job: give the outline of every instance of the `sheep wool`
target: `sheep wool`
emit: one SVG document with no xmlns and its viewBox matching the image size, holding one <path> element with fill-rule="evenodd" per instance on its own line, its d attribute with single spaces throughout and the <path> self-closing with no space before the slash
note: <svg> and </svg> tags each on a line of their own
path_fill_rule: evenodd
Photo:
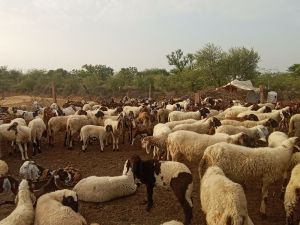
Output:
<svg viewBox="0 0 300 225">
<path fill-rule="evenodd" d="M 6 162 L 2 160 L 0 160 L 0 177 L 1 177 L 5 176 L 8 172 L 8 166 Z"/>
<path fill-rule="evenodd" d="M 247 207 L 247 202 L 245 194 L 241 185 L 233 182 L 227 178 L 221 168 L 214 166 L 208 168 L 201 180 L 200 197 L 202 209 L 206 215 L 207 225 L 228 224 L 234 224 L 253 225 L 253 223 L 249 217 Z"/>
<path fill-rule="evenodd" d="M 175 221 L 177 220 L 173 220 L 171 221 L 165 222 L 162 224 L 160 225 L 183 225 L 183 223 L 181 222 Z"/>
</svg>

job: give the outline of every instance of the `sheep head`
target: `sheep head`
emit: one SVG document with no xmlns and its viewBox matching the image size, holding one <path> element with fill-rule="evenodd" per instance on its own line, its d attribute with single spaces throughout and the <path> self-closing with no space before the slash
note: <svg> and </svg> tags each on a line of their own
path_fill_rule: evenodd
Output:
<svg viewBox="0 0 300 225">
<path fill-rule="evenodd" d="M 246 115 L 242 118 L 245 120 L 258 121 L 259 121 L 258 117 L 254 114 L 248 114 L 250 115 Z"/>
<path fill-rule="evenodd" d="M 107 133 L 112 132 L 113 132 L 113 130 L 112 125 L 106 125 L 105 129 Z"/>
<path fill-rule="evenodd" d="M 269 119 L 268 120 L 265 124 L 265 126 L 273 128 L 279 127 L 277 126 L 279 125 L 277 121 L 271 118 Z"/>
<path fill-rule="evenodd" d="M 62 205 L 67 206 L 74 210 L 76 212 L 78 212 L 78 198 L 77 194 L 73 191 L 68 191 L 68 193 L 67 191 L 63 197 L 62 201 Z"/>
</svg>

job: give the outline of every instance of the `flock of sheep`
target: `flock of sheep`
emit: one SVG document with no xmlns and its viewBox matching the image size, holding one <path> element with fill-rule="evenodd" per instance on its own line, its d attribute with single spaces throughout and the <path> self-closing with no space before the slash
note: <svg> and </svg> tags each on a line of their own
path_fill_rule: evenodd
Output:
<svg viewBox="0 0 300 225">
<path fill-rule="evenodd" d="M 61 108 L 55 103 L 43 108 L 35 101 L 31 112 L 14 108 L 1 107 L 2 113 L 7 114 L 10 119 L 0 121 L 0 142 L 7 141 L 11 143 L 13 148 L 18 147 L 25 162 L 20 169 L 20 174 L 24 178 L 20 183 L 8 174 L 8 166 L 4 161 L 0 161 L 0 191 L 5 194 L 9 192 L 16 195 L 16 208 L 9 216 L 0 222 L 0 224 L 72 225 L 87 224 L 86 220 L 78 213 L 78 201 L 95 202 L 104 202 L 135 193 L 141 182 L 147 186 L 147 211 L 153 207 L 153 190 L 156 185 L 172 189 L 184 212 L 184 222 L 170 221 L 163 224 L 191 224 L 193 216 L 193 179 L 200 179 L 200 193 L 201 209 L 206 216 L 207 225 L 249 225 L 254 224 L 248 214 L 247 202 L 243 187 L 247 181 L 258 180 L 262 183 L 262 192 L 260 208 L 261 215 L 265 217 L 267 213 L 268 188 L 277 181 L 282 181 L 282 193 L 287 225 L 295 224 L 294 216 L 300 188 L 300 154 L 298 150 L 300 130 L 300 114 L 295 113 L 290 106 L 285 107 L 269 103 L 254 105 L 245 105 L 236 102 L 225 108 L 220 107 L 222 100 L 207 97 L 198 106 L 189 99 L 175 102 L 156 102 L 125 98 L 119 103 L 114 102 L 101 104 L 95 102 L 79 103 L 70 103 Z M 81 151 L 87 151 L 88 146 L 94 140 L 99 140 L 99 151 L 103 152 L 111 141 L 113 151 L 119 151 L 119 142 L 128 142 L 133 145 L 136 139 L 141 137 L 141 145 L 148 154 L 152 153 L 154 159 L 142 160 L 137 154 L 125 161 L 122 175 L 101 177 L 93 176 L 83 178 L 75 168 L 60 168 L 54 171 L 44 168 L 33 161 L 28 161 L 28 144 L 32 144 L 32 155 L 42 152 L 41 144 L 43 137 L 48 137 L 50 147 L 54 145 L 59 134 L 64 134 L 64 143 L 67 148 L 73 148 L 73 141 L 79 138 L 82 144 Z M 193 174 L 187 166 L 183 163 L 184 159 L 199 164 L 199 174 Z M 45 181 L 38 189 L 35 184 L 43 180 Z M 0 147 L 0 157 L 4 153 Z"/>
</svg>

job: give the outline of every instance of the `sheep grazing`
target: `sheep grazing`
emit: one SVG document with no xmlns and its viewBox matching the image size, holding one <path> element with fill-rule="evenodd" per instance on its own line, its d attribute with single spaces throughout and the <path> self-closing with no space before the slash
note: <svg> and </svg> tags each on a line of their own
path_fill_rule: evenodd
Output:
<svg viewBox="0 0 300 225">
<path fill-rule="evenodd" d="M 207 116 L 210 112 L 208 108 L 201 108 L 199 111 L 195 112 L 188 112 L 174 111 L 169 113 L 168 120 L 169 122 L 183 120 L 192 119 L 199 120 L 203 118 L 206 118 Z"/>
<path fill-rule="evenodd" d="M 207 148 L 200 162 L 199 169 L 200 175 L 201 177 L 209 166 L 218 166 L 223 170 L 227 177 L 235 182 L 242 183 L 248 180 L 253 179 L 262 180 L 262 197 L 260 211 L 264 217 L 266 214 L 266 200 L 268 196 L 268 189 L 270 185 L 276 181 L 281 179 L 289 165 L 294 146 L 299 143 L 299 138 L 293 137 L 283 142 L 282 145 L 275 148 L 266 147 L 254 148 L 250 148 L 242 146 L 239 146 L 227 143 L 218 143 Z"/>
<path fill-rule="evenodd" d="M 82 147 L 82 151 L 86 151 L 87 149 L 88 141 L 93 138 L 97 138 L 98 139 L 100 144 L 100 149 L 102 153 L 104 150 L 104 140 L 106 140 L 109 132 L 110 132 L 110 129 L 106 129 L 102 126 L 88 125 L 86 125 L 82 127 L 80 131 L 80 140 L 81 140 L 83 144 Z"/>
<path fill-rule="evenodd" d="M 196 160 L 200 160 L 206 148 L 209 146 L 219 142 L 225 142 L 243 145 L 249 145 L 248 136 L 243 133 L 235 134 L 237 135 L 220 134 L 220 133 L 212 135 L 203 134 L 199 134 L 191 131 L 185 131 L 176 131 L 168 135 L 167 142 L 167 160 L 178 161 L 180 156 L 185 156 L 187 160 L 191 161 Z"/>
<path fill-rule="evenodd" d="M 49 146 L 53 147 L 54 145 L 54 138 L 58 132 L 65 132 L 66 130 L 66 126 L 68 118 L 68 116 L 60 116 L 56 117 L 52 117 L 48 122 L 48 126 L 47 130 L 49 141 Z"/>
<path fill-rule="evenodd" d="M 215 128 L 216 128 L 221 125 L 221 124 L 220 120 L 214 117 L 210 117 L 210 118 L 204 121 L 200 121 L 190 124 L 183 124 L 175 126 L 172 130 L 172 131 L 185 130 L 192 131 L 201 134 L 212 134 L 215 132 Z"/>
<path fill-rule="evenodd" d="M 139 179 L 142 183 L 146 185 L 147 189 L 147 212 L 151 209 L 153 205 L 153 201 L 152 197 L 153 193 L 153 189 L 155 185 L 172 189 L 175 195 L 179 201 L 184 211 L 185 219 L 184 225 L 187 225 L 191 223 L 192 217 L 192 209 L 193 205 L 191 197 L 192 192 L 193 188 L 193 180 L 191 172 L 183 163 L 166 161 L 150 160 L 143 161 L 139 156 L 135 155 L 130 158 L 129 162 L 133 169 L 133 173 L 135 178 Z"/>
<path fill-rule="evenodd" d="M 29 122 L 28 126 L 31 130 L 31 138 L 33 145 L 33 155 L 35 155 L 37 150 L 40 154 L 41 152 L 41 140 L 42 136 L 46 137 L 46 126 L 44 122 L 41 118 L 36 118 Z"/>
<path fill-rule="evenodd" d="M 11 123 L 7 129 L 8 132 L 11 131 L 13 132 L 9 134 L 15 136 L 15 140 L 14 140 L 18 146 L 21 153 L 22 159 L 23 160 L 28 159 L 27 148 L 27 144 L 31 142 L 31 130 L 30 128 L 26 126 L 20 125 L 17 122 Z M 23 147 L 24 145 L 24 149 Z"/>
<path fill-rule="evenodd" d="M 206 215 L 206 219 L 207 225 L 226 224 L 234 224 L 249 225 L 253 225 L 253 223 L 249 217 L 248 214 L 246 197 L 243 189 L 241 185 L 233 182 L 227 178 L 221 168 L 214 166 L 208 168 L 205 173 L 201 180 L 200 191 L 201 208 Z"/>
<path fill-rule="evenodd" d="M 37 225 L 86 225 L 87 223 L 85 219 L 78 213 L 78 198 L 76 192 L 70 190 L 64 189 L 42 195 L 37 202 L 36 208 L 36 212 L 34 224 Z"/>
<path fill-rule="evenodd" d="M 241 126 L 223 125 L 221 126 L 220 126 L 216 129 L 216 133 L 225 133 L 231 135 L 237 134 L 242 132 L 246 134 L 251 138 L 255 140 L 260 140 L 266 142 L 267 142 L 266 138 L 269 133 L 267 127 L 261 126 L 263 125 L 258 125 L 254 127 L 250 128 L 248 128 Z"/>
<path fill-rule="evenodd" d="M 6 162 L 2 160 L 0 160 L 0 177 L 1 177 L 5 176 L 8 172 L 8 166 Z"/>
<path fill-rule="evenodd" d="M 295 136 L 300 137 L 300 114 L 297 114 L 293 115 L 290 119 L 289 125 L 289 129 L 288 133 L 291 137 L 292 135 Z"/>
<path fill-rule="evenodd" d="M 101 177 L 91 176 L 83 179 L 78 182 L 73 189 L 77 193 L 79 200 L 90 202 L 104 202 L 121 197 L 130 195 L 136 193 L 137 186 L 134 181 L 134 178 L 132 170 L 132 166 L 128 160 L 124 164 L 123 172 L 121 176 L 117 176 L 113 177 L 107 176 Z"/>
<path fill-rule="evenodd" d="M 28 181 L 24 180 L 22 180 L 19 186 L 19 190 L 16 199 L 16 203 L 17 205 L 13 212 L 8 216 L 4 219 L 0 221 L 0 225 L 29 225 L 33 224 L 34 220 L 34 210 L 33 205 L 35 201 L 35 197 L 34 196 L 30 190 L 29 186 Z"/>
<path fill-rule="evenodd" d="M 300 178 L 299 180 L 300 174 L 300 164 L 299 164 L 295 166 L 292 171 L 290 180 L 286 188 L 285 194 L 284 197 L 284 206 L 286 214 L 286 225 L 292 225 L 294 224 L 293 219 L 295 209 L 299 198 L 300 192 Z"/>
</svg>

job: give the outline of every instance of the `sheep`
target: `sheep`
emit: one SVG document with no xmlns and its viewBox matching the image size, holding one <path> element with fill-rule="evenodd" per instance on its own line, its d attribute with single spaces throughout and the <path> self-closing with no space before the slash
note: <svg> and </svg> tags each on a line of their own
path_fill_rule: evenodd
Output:
<svg viewBox="0 0 300 225">
<path fill-rule="evenodd" d="M 36 207 L 36 212 L 34 224 L 37 225 L 87 225 L 86 221 L 78 212 L 78 198 L 76 192 L 70 190 L 64 189 L 42 195 L 38 200 Z"/>
<path fill-rule="evenodd" d="M 153 157 L 154 158 L 160 159 L 162 153 L 166 152 L 167 150 L 166 144 L 167 136 L 168 135 L 161 135 L 159 136 L 150 136 L 144 137 L 141 141 L 142 148 L 145 148 L 147 154 L 150 154 L 150 148 L 154 146 Z"/>
<path fill-rule="evenodd" d="M 158 123 L 164 123 L 168 122 L 168 118 L 169 114 L 171 111 L 167 109 L 159 109 L 157 112 L 157 119 Z"/>
<path fill-rule="evenodd" d="M 22 180 L 19 186 L 19 190 L 16 199 L 16 203 L 17 205 L 13 212 L 8 216 L 4 219 L 0 221 L 0 225 L 29 225 L 33 224 L 34 220 L 34 210 L 33 205 L 35 201 L 34 195 L 32 193 L 29 186 L 28 181 L 24 180 Z"/>
<path fill-rule="evenodd" d="M 183 124 L 175 126 L 172 130 L 172 132 L 180 130 L 186 130 L 195 132 L 201 134 L 210 134 L 214 133 L 216 127 L 217 127 L 221 125 L 221 121 L 214 117 L 212 117 L 204 121 L 200 121 L 190 124 Z"/>
<path fill-rule="evenodd" d="M 22 159 L 23 160 L 28 159 L 27 148 L 27 144 L 31 142 L 31 130 L 30 128 L 26 126 L 20 125 L 19 126 L 17 122 L 13 122 L 7 129 L 7 131 L 13 131 L 15 136 L 15 141 L 18 146 L 21 153 Z M 22 144 L 23 146 L 24 144 L 24 150 L 23 148 Z"/>
<path fill-rule="evenodd" d="M 221 119 L 228 118 L 233 118 L 237 117 L 237 115 L 241 113 L 246 111 L 253 110 L 256 108 L 254 107 L 256 106 L 252 105 L 248 107 L 240 106 L 233 106 L 227 109 L 218 115 L 217 118 Z"/>
<path fill-rule="evenodd" d="M 104 122 L 104 124 L 106 131 L 110 133 L 112 137 L 113 141 L 113 151 L 117 150 L 118 152 L 119 150 L 119 139 L 122 134 L 123 130 L 123 124 L 120 117 L 120 119 L 117 121 L 115 121 L 111 119 L 106 119 Z M 108 138 L 106 138 L 106 143 L 108 143 Z"/>
<path fill-rule="evenodd" d="M 70 116 L 59 116 L 57 117 L 53 117 L 48 121 L 48 125 L 47 132 L 49 140 L 49 146 L 53 147 L 54 145 L 54 138 L 58 132 L 64 132 L 66 131 L 66 127 L 67 121 L 69 117 Z M 65 144 L 66 146 L 66 143 Z"/>
<path fill-rule="evenodd" d="M 266 119 L 258 121 L 246 120 L 245 121 L 229 120 L 230 119 L 221 120 L 221 124 L 224 125 L 242 126 L 247 127 L 245 128 L 250 128 L 254 127 L 258 125 L 262 125 L 267 127 L 274 128 L 278 127 L 278 122 L 271 118 L 270 119 Z"/>
<path fill-rule="evenodd" d="M 294 153 L 293 153 L 291 158 L 290 165 L 288 169 L 290 171 L 298 164 L 300 164 L 300 152 L 296 152 Z"/>
<path fill-rule="evenodd" d="M 266 138 L 269 133 L 267 127 L 261 125 L 257 125 L 257 126 L 251 128 L 247 128 L 242 126 L 222 125 L 217 128 L 215 132 L 218 133 L 225 133 L 231 135 L 233 135 L 242 132 L 246 134 L 251 138 L 255 140 L 259 140 L 258 139 L 262 141 L 267 142 Z"/>
<path fill-rule="evenodd" d="M 280 146 L 282 143 L 288 139 L 288 137 L 285 133 L 278 131 L 274 131 L 276 132 L 273 132 L 269 135 L 268 140 L 268 146 L 273 148 L 276 147 Z"/>
<path fill-rule="evenodd" d="M 155 185 L 167 188 L 171 188 L 173 191 L 184 211 L 185 218 L 184 223 L 186 225 L 190 224 L 192 219 L 192 209 L 193 205 L 191 197 L 193 188 L 193 180 L 191 172 L 185 164 L 177 162 L 166 161 L 150 160 L 143 160 L 137 155 L 133 155 L 129 161 L 133 169 L 134 177 L 140 180 L 140 182 L 145 184 L 147 188 L 147 212 L 151 209 L 153 205 L 153 189 Z"/>
<path fill-rule="evenodd" d="M 286 214 L 286 225 L 292 225 L 294 224 L 293 219 L 295 208 L 299 199 L 300 191 L 300 178 L 299 180 L 300 172 L 300 163 L 293 168 L 291 175 L 290 180 L 286 188 L 285 194 L 284 197 L 284 206 Z"/>
<path fill-rule="evenodd" d="M 241 185 L 233 182 L 227 178 L 221 168 L 216 166 L 212 166 L 207 169 L 204 175 L 201 180 L 200 189 L 200 193 L 201 207 L 203 211 L 206 215 L 206 219 L 207 225 L 229 224 L 253 225 L 252 220 L 248 217 L 247 202 L 246 197 L 243 189 Z"/>
<path fill-rule="evenodd" d="M 100 149 L 102 153 L 104 149 L 104 145 L 103 141 L 106 140 L 106 139 L 108 135 L 109 129 L 106 129 L 102 126 L 88 125 L 86 125 L 82 127 L 80 131 L 80 139 L 83 143 L 82 147 L 82 151 L 86 151 L 89 139 L 93 138 L 97 138 L 98 139 L 100 144 Z"/>
<path fill-rule="evenodd" d="M 205 118 L 208 116 L 206 115 L 210 113 L 210 112 L 208 108 L 201 108 L 199 111 L 195 112 L 186 112 L 174 111 L 169 113 L 168 120 L 169 122 L 181 120 L 192 119 L 200 120 L 202 117 Z"/>
<path fill-rule="evenodd" d="M 132 170 L 132 166 L 128 160 L 124 163 L 123 172 L 121 176 L 116 176 L 112 177 L 108 176 L 101 177 L 91 176 L 83 179 L 78 182 L 72 190 L 77 193 L 79 200 L 90 202 L 104 202 L 112 200 L 117 198 L 134 194 L 137 190 L 137 186 L 134 181 L 134 178 Z"/>
<path fill-rule="evenodd" d="M 294 135 L 300 137 L 300 114 L 297 114 L 293 115 L 290 119 L 289 126 L 288 135 Z"/>
<path fill-rule="evenodd" d="M 76 111 L 72 106 L 68 106 L 70 107 L 64 108 L 62 109 L 63 113 L 65 116 L 74 115 Z"/>
<path fill-rule="evenodd" d="M 6 203 L 6 202 L 8 203 L 12 202 L 12 201 L 15 197 L 17 195 L 19 183 L 18 180 L 17 180 L 11 176 L 4 175 L 6 176 L 0 176 L 0 199 Z"/>
<path fill-rule="evenodd" d="M 42 136 L 47 136 L 45 135 L 46 131 L 46 126 L 44 122 L 41 118 L 36 118 L 29 122 L 28 126 L 31 130 L 31 138 L 33 145 L 33 155 L 37 154 L 36 153 L 36 149 L 40 154 L 41 152 L 41 140 Z"/>
<path fill-rule="evenodd" d="M 171 221 L 165 222 L 162 224 L 160 225 L 182 225 L 184 224 L 175 220 L 173 220 Z"/>
<path fill-rule="evenodd" d="M 45 180 L 51 175 L 51 170 L 43 168 L 43 167 L 37 164 L 33 161 L 25 161 L 22 165 L 19 170 L 19 173 L 23 178 L 31 181 L 34 182 Z"/>
<path fill-rule="evenodd" d="M 186 120 L 174 121 L 165 123 L 165 126 L 170 127 L 168 128 L 173 129 L 176 125 L 183 124 L 190 124 L 198 121 L 199 120 L 192 119 L 188 119 Z"/>
<path fill-rule="evenodd" d="M 240 183 L 250 179 L 255 179 L 262 180 L 262 196 L 260 209 L 261 215 L 266 216 L 266 200 L 268 196 L 268 189 L 271 184 L 282 178 L 285 171 L 289 165 L 294 146 L 299 142 L 299 138 L 293 137 L 283 142 L 282 145 L 275 148 L 266 147 L 254 148 L 250 148 L 242 146 L 239 146 L 227 143 L 218 143 L 208 147 L 205 151 L 199 165 L 200 178 L 209 166 L 218 166 L 223 170 L 227 177 L 235 182 Z"/>
<path fill-rule="evenodd" d="M 63 189 L 60 187 L 62 187 L 60 183 L 60 179 L 59 175 L 52 175 L 48 180 L 46 184 L 45 184 L 40 188 L 36 190 L 33 191 L 34 195 L 35 195 L 36 199 L 40 198 L 41 196 L 47 193 L 57 191 L 55 190 Z"/>
<path fill-rule="evenodd" d="M 123 109 L 123 113 L 124 111 L 125 115 L 129 115 L 130 111 L 132 111 L 134 115 L 135 118 L 136 116 L 137 118 L 138 114 L 142 108 L 142 106 L 137 107 L 135 106 L 124 106 Z"/>
<path fill-rule="evenodd" d="M 86 115 L 73 115 L 68 118 L 67 121 L 66 127 L 65 144 L 67 144 L 68 148 L 71 149 L 73 145 L 73 135 L 78 132 L 79 132 L 81 128 L 85 125 L 104 125 L 103 122 L 103 117 L 104 115 L 102 111 L 97 111 L 96 113 L 92 112 L 87 112 L 89 113 L 85 116 Z"/>
<path fill-rule="evenodd" d="M 26 120 L 24 121 L 30 121 L 36 117 L 37 116 L 38 116 L 40 110 L 38 108 L 36 111 L 32 112 L 25 111 L 21 110 L 17 110 L 17 112 L 15 114 L 16 116 L 21 117 L 24 119 Z"/>
<path fill-rule="evenodd" d="M 179 111 L 181 110 L 181 108 L 180 104 L 176 103 L 177 104 L 168 104 L 166 105 L 166 109 L 170 111 L 170 112 L 178 110 L 176 111 Z"/>
<path fill-rule="evenodd" d="M 275 107 L 273 103 L 259 103 L 258 106 L 261 107 L 267 106 L 268 107 L 272 109 L 272 111 Z"/>
<path fill-rule="evenodd" d="M 8 172 L 8 166 L 6 162 L 2 160 L 0 160 L 0 177 L 1 177 L 5 176 Z"/>
<path fill-rule="evenodd" d="M 179 161 L 180 155 L 184 155 L 188 161 L 201 159 L 205 149 L 209 146 L 219 142 L 226 142 L 238 144 L 247 144 L 247 137 L 244 133 L 240 133 L 235 135 L 231 135 L 219 133 L 214 135 L 200 134 L 190 131 L 180 130 L 182 131 L 176 131 L 168 135 L 167 142 L 167 160 Z"/>
</svg>

